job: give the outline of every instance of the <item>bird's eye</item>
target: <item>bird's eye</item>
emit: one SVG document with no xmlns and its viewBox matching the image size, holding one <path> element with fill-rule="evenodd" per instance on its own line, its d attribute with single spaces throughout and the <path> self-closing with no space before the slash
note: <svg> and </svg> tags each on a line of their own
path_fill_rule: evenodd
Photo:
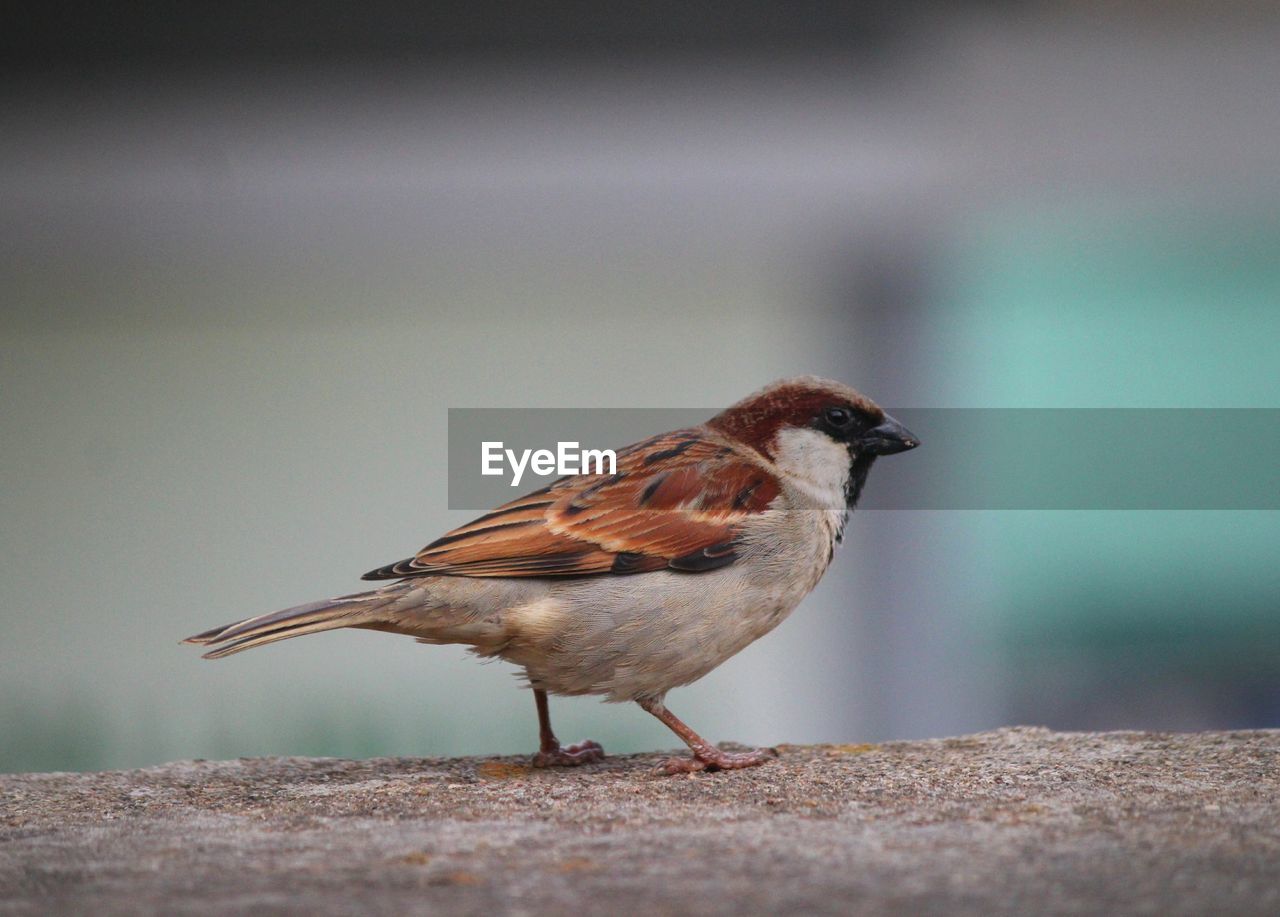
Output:
<svg viewBox="0 0 1280 917">
<path fill-rule="evenodd" d="M 824 417 L 827 423 L 834 427 L 841 428 L 846 426 L 852 421 L 852 413 L 847 409 L 840 407 L 832 407 L 825 410 Z"/>
</svg>

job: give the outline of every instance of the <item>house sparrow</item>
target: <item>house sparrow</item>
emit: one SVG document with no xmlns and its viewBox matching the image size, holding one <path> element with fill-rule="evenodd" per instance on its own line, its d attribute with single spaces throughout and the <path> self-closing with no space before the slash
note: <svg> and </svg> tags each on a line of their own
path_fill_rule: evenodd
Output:
<svg viewBox="0 0 1280 917">
<path fill-rule="evenodd" d="M 696 427 L 663 434 L 618 451 L 616 474 L 565 477 L 444 535 L 412 557 L 365 574 L 363 579 L 396 581 L 374 590 L 303 605 L 209 630 L 183 642 L 215 646 L 204 658 L 219 658 L 275 641 L 350 626 L 415 636 L 423 644 L 465 644 L 480 656 L 503 658 L 523 668 L 537 705 L 541 744 L 533 766 L 577 765 L 602 759 L 604 750 L 594 741 L 562 747 L 550 726 L 546 694 L 598 694 L 611 702 L 634 701 L 673 730 L 693 750 L 692 758 L 673 758 L 662 767 L 668 773 L 741 768 L 761 764 L 777 754 L 770 749 L 726 753 L 702 738 L 667 709 L 663 699 L 672 688 L 692 683 L 778 625 L 822 578 L 875 458 L 915 448 L 919 440 L 868 398 L 841 384 L 809 376 L 775 382 Z"/>
</svg>

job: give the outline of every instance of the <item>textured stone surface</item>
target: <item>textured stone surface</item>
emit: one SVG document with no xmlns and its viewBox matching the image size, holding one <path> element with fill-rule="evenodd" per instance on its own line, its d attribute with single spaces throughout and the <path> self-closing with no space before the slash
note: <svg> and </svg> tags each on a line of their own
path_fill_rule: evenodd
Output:
<svg viewBox="0 0 1280 917">
<path fill-rule="evenodd" d="M 315 914 L 688 912 L 733 913 L 796 909 L 812 913 L 1280 913 L 1280 731 L 1197 734 L 1067 734 L 1021 728 L 952 739 L 879 745 L 783 746 L 778 761 L 750 771 L 675 777 L 653 775 L 658 756 L 623 757 L 575 770 L 531 771 L 518 759 L 257 759 L 228 762 L 183 762 L 128 772 L 0 776 L 0 911 L 12 913 L 101 913 L 307 912 Z"/>
</svg>

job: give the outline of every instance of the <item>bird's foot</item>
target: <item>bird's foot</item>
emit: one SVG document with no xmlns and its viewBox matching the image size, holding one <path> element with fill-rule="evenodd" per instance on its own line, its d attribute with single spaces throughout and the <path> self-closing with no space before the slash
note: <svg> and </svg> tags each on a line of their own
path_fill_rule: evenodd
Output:
<svg viewBox="0 0 1280 917">
<path fill-rule="evenodd" d="M 745 752 L 726 752 L 716 748 L 712 748 L 687 758 L 675 757 L 669 759 L 659 766 L 658 774 L 673 775 L 706 771 L 732 770 L 758 766 L 778 757 L 778 752 L 772 748 L 763 748 Z"/>
<path fill-rule="evenodd" d="M 574 766 L 602 761 L 605 756 L 604 748 L 598 743 L 589 740 L 576 744 L 542 749 L 533 756 L 531 763 L 533 767 Z"/>
</svg>

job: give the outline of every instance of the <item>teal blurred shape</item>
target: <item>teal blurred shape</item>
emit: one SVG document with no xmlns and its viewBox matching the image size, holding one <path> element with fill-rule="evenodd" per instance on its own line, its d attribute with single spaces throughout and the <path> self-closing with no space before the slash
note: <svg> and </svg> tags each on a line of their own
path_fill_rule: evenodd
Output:
<svg viewBox="0 0 1280 917">
<path fill-rule="evenodd" d="M 933 406 L 1044 407 L 1280 407 L 1280 209 L 1253 203 L 1234 207 L 1222 202 L 1145 204 L 1126 201 L 1056 206 L 1033 200 L 965 226 L 968 234 L 944 270 L 947 279 L 931 321 L 932 352 L 945 398 Z"/>
<path fill-rule="evenodd" d="M 1280 586 L 1276 411 L 1280 395 L 1280 226 L 1274 207 L 1126 202 L 1051 208 L 1038 201 L 985 220 L 960 248 L 929 332 L 938 362 L 938 384 L 953 404 L 1037 408 L 1020 412 L 952 412 L 905 420 L 937 454 L 941 438 L 967 436 L 961 425 L 995 423 L 952 455 L 954 468 L 936 467 L 927 486 L 944 493 L 973 487 L 973 505 L 1000 506 L 998 497 L 1053 480 L 1062 484 L 1062 499 L 1026 511 L 983 514 L 974 542 L 957 549 L 990 579 L 985 621 L 974 622 L 1007 654 L 1014 715 L 1052 722 L 1053 711 L 1076 726 L 1144 725 L 1141 703 L 1178 705 L 1205 704 L 1186 725 L 1277 725 L 1280 710 L 1248 705 L 1247 696 L 1280 696 Z M 1073 426 L 1093 416 L 1094 436 L 1077 429 L 1071 448 L 1036 446 L 1055 413 L 1043 408 L 1071 408 L 1059 415 Z M 893 475 L 917 474 L 904 465 L 882 475 L 883 499 L 892 499 Z M 1080 408 L 1144 409 L 1089 412 Z M 1085 508 L 1127 511 L 1062 511 Z"/>
</svg>

